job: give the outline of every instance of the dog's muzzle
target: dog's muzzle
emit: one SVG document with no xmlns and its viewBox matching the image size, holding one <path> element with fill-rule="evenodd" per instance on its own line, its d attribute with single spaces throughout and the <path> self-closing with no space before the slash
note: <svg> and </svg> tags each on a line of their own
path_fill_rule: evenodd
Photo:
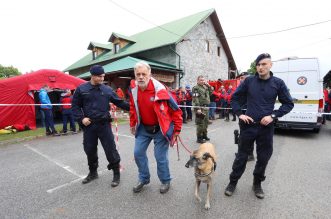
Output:
<svg viewBox="0 0 331 219">
<path fill-rule="evenodd" d="M 190 158 L 185 165 L 186 168 L 192 167 L 196 167 L 198 164 L 198 163 L 197 159 L 193 156 L 191 154 Z"/>
</svg>

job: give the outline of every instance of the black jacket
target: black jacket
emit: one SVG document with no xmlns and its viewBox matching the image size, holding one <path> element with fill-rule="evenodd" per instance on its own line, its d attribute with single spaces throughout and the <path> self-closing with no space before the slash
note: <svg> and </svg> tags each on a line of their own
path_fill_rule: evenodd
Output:
<svg viewBox="0 0 331 219">
<path fill-rule="evenodd" d="M 239 116 L 243 113 L 241 108 L 245 99 L 247 102 L 247 108 L 246 115 L 254 119 L 254 121 L 259 121 L 265 116 L 273 114 L 277 117 L 281 117 L 289 112 L 293 109 L 294 105 L 292 98 L 288 91 L 288 89 L 283 80 L 279 78 L 273 76 L 272 72 L 270 72 L 271 76 L 269 79 L 265 80 L 260 79 L 258 73 L 245 79 L 244 83 L 241 83 L 232 96 L 231 103 L 234 112 Z M 277 97 L 281 105 L 279 109 L 274 109 L 274 107 Z"/>
<path fill-rule="evenodd" d="M 116 93 L 108 86 L 102 84 L 94 86 L 90 82 L 80 85 L 76 90 L 73 96 L 72 105 L 72 109 L 75 119 L 80 123 L 85 116 L 93 120 L 110 119 L 110 113 L 109 115 L 110 107 L 110 102 L 114 103 L 117 106 L 125 110 L 129 111 L 129 104 L 125 101 L 118 97 Z"/>
</svg>

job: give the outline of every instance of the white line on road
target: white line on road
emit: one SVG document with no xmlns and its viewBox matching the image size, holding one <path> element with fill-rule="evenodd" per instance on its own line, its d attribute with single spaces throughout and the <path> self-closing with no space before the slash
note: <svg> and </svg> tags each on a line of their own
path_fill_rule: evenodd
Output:
<svg viewBox="0 0 331 219">
<path fill-rule="evenodd" d="M 78 177 L 81 178 L 84 176 L 80 175 L 69 166 L 65 165 L 54 160 L 47 155 L 44 154 L 35 148 L 32 147 L 27 144 L 24 145 L 24 146 L 29 149 L 36 153 L 45 158 L 49 161 L 64 169 L 69 172 Z"/>
<path fill-rule="evenodd" d="M 83 179 L 85 177 L 81 177 L 81 178 L 76 179 L 68 183 L 63 184 L 54 188 L 47 190 L 47 193 L 53 193 L 54 191 L 64 187 L 68 186 L 77 182 Z"/>
<path fill-rule="evenodd" d="M 86 177 L 84 176 L 79 178 L 64 184 L 58 186 L 51 189 L 49 189 L 48 188 L 47 193 L 52 193 L 57 190 L 71 185 L 76 183 L 80 181 Z M 100 175 L 109 169 L 105 169 L 101 171 L 98 171 L 99 176 Z"/>
</svg>

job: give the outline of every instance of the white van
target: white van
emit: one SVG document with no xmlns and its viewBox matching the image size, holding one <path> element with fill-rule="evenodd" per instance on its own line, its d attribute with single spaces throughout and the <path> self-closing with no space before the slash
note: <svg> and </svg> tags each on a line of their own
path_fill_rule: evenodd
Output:
<svg viewBox="0 0 331 219">
<path fill-rule="evenodd" d="M 275 61 L 273 61 L 273 65 L 271 70 L 276 77 L 283 79 L 289 90 L 294 102 L 294 107 L 290 113 L 278 119 L 275 125 L 276 128 L 295 129 L 310 129 L 317 133 L 318 133 L 321 127 L 323 119 L 321 114 L 324 110 L 323 89 L 323 83 L 320 77 L 319 63 L 317 58 L 303 58 L 291 57 Z M 279 102 L 275 105 L 275 109 L 279 108 L 280 104 Z"/>
</svg>

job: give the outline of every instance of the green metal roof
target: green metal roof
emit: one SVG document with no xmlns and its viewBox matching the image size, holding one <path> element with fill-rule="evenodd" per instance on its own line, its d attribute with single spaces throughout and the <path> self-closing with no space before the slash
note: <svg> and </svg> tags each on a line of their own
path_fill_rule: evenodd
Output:
<svg viewBox="0 0 331 219">
<path fill-rule="evenodd" d="M 99 56 L 94 60 L 92 60 L 92 56 L 90 53 L 65 69 L 64 71 L 67 71 L 91 65 L 105 61 L 119 58 L 125 56 L 152 49 L 168 45 L 175 44 L 179 42 L 183 39 L 186 34 L 198 25 L 212 14 L 216 10 L 210 9 L 172 22 L 170 22 L 165 24 L 136 34 L 129 37 L 129 39 L 136 43 L 131 44 L 119 50 L 118 54 L 115 54 L 111 51 L 101 56 Z"/>
<path fill-rule="evenodd" d="M 152 61 L 148 61 L 132 57 L 128 56 L 124 58 L 123 58 L 111 63 L 104 65 L 103 67 L 105 71 L 105 74 L 111 74 L 111 73 L 120 71 L 133 69 L 135 64 L 140 61 L 144 61 L 148 63 L 152 68 L 163 69 L 165 69 L 175 71 L 181 71 L 175 68 L 177 67 L 172 65 Z M 87 78 L 91 76 L 90 72 L 86 72 L 76 77 L 81 78 Z"/>
</svg>

